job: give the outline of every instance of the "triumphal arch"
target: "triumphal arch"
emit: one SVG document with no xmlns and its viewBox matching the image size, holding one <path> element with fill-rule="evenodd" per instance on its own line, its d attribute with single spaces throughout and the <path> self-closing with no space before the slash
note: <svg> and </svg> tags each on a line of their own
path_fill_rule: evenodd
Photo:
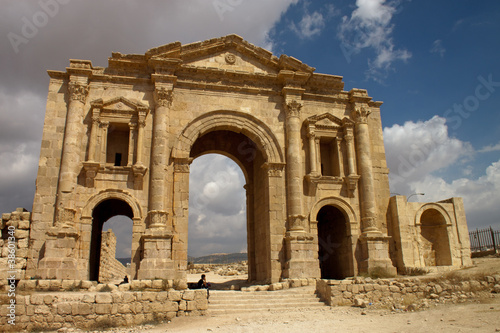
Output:
<svg viewBox="0 0 500 333">
<path fill-rule="evenodd" d="M 436 203 L 408 203 L 404 196 L 390 197 L 387 167 L 383 141 L 380 109 L 382 102 L 375 101 L 362 89 L 343 90 L 342 77 L 315 73 L 315 69 L 290 56 L 277 56 L 232 34 L 225 37 L 184 45 L 177 42 L 151 49 L 143 54 L 113 53 L 106 68 L 93 66 L 88 60 L 71 60 L 65 71 L 49 71 L 50 80 L 36 191 L 31 219 L 30 248 L 26 266 L 25 278 L 94 280 L 98 278 L 102 224 L 113 216 L 124 215 L 133 220 L 132 261 L 132 279 L 186 279 L 188 234 L 189 173 L 191 160 L 206 153 L 220 153 L 234 160 L 242 169 L 246 182 L 249 280 L 269 283 L 288 278 L 342 278 L 381 269 L 391 274 L 406 267 L 439 266 L 461 266 L 470 262 L 469 243 L 462 201 L 458 197 Z"/>
</svg>

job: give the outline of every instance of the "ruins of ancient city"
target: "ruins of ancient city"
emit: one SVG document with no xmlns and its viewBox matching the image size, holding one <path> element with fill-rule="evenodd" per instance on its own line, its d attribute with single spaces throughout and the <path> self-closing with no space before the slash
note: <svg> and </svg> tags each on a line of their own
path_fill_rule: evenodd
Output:
<svg viewBox="0 0 500 333">
<path fill-rule="evenodd" d="M 426 282 L 409 287 L 389 279 L 382 282 L 362 278 L 379 273 L 389 278 L 410 270 L 447 271 L 472 265 L 468 230 L 462 198 L 452 197 L 436 202 L 409 202 L 404 195 L 391 196 L 382 131 L 383 105 L 362 88 L 345 91 L 341 76 L 317 73 L 314 68 L 287 54 L 279 57 L 234 35 L 184 45 L 176 42 L 147 50 L 144 54 L 111 53 L 107 67 L 92 66 L 91 61 L 70 59 L 65 70 L 51 70 L 36 186 L 32 210 L 21 209 L 2 215 L 1 287 L 8 291 L 12 286 L 8 279 L 15 272 L 17 324 L 21 329 L 76 327 L 89 328 L 91 323 L 114 320 L 119 327 L 180 316 L 205 314 L 210 309 L 205 290 L 188 289 L 188 231 L 190 162 L 207 153 L 224 154 L 239 165 L 245 177 L 248 258 L 245 289 L 249 292 L 289 290 L 299 287 L 311 288 L 329 306 L 350 304 L 415 293 L 420 297 L 440 292 Z M 133 220 L 130 266 L 127 271 L 115 258 L 116 236 L 111 232 L 103 232 L 103 223 L 120 214 Z M 15 266 L 9 266 L 9 243 L 9 235 L 15 238 Z M 117 286 L 111 283 L 128 274 L 130 282 Z M 8 327 L 8 313 L 2 312 L 1 327 Z"/>
</svg>

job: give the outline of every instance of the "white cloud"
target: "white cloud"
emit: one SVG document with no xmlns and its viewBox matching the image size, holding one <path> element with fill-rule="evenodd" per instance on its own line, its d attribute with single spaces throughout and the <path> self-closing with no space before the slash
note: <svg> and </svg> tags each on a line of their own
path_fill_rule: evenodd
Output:
<svg viewBox="0 0 500 333">
<path fill-rule="evenodd" d="M 210 154 L 199 157 L 192 163 L 190 171 L 189 231 L 189 255 L 199 256 L 212 253 L 225 253 L 240 252 L 242 244 L 246 244 L 246 196 L 243 187 L 245 180 L 241 169 L 230 159 L 221 155 Z"/>
<path fill-rule="evenodd" d="M 432 53 L 440 54 L 438 55 L 442 58 L 443 58 L 446 51 L 446 50 L 442 44 L 442 40 L 437 40 L 433 42 L 433 45 L 430 51 Z"/>
<path fill-rule="evenodd" d="M 414 182 L 410 185 L 415 192 L 426 192 L 426 201 L 440 200 L 451 197 L 463 197 L 469 229 L 480 228 L 490 226 L 500 227 L 500 221 L 497 216 L 500 216 L 500 198 L 498 194 L 500 191 L 500 160 L 493 163 L 488 167 L 483 175 L 477 179 L 461 178 L 448 182 L 439 177 L 429 175 L 420 180 Z"/>
<path fill-rule="evenodd" d="M 293 22 L 291 27 L 294 32 L 301 38 L 310 38 L 321 33 L 322 30 L 325 26 L 325 21 L 323 15 L 320 13 L 315 11 L 312 14 L 306 13 L 298 24 L 298 28 Z"/>
<path fill-rule="evenodd" d="M 410 193 L 409 184 L 422 178 L 431 173 L 447 168 L 463 158 L 469 158 L 473 153 L 473 149 L 469 143 L 463 142 L 455 138 L 449 137 L 445 118 L 435 116 L 427 121 L 421 121 L 415 122 L 409 121 L 401 125 L 396 124 L 391 127 L 384 128 L 384 141 L 388 166 L 390 170 L 389 176 L 391 184 L 391 190 L 394 192 L 404 194 Z"/>
<path fill-rule="evenodd" d="M 385 73 L 392 68 L 392 64 L 396 61 L 406 61 L 411 57 L 411 53 L 404 49 L 397 49 L 394 44 L 392 34 L 394 26 L 391 22 L 396 12 L 399 2 L 395 1 L 386 2 L 385 0 L 356 0 L 356 8 L 352 13 L 350 17 L 344 16 L 339 28 L 338 36 L 342 43 L 341 48 L 347 61 L 351 62 L 351 56 L 357 54 L 363 49 L 372 49 L 375 53 L 375 58 L 368 60 L 369 69 L 367 71 L 368 78 L 378 80 L 386 75 Z"/>
<path fill-rule="evenodd" d="M 396 125 L 384 128 L 384 139 L 388 166 L 390 170 L 389 178 L 390 180 L 391 192 L 406 195 L 414 193 L 426 193 L 421 197 L 413 197 L 417 200 L 429 202 L 442 200 L 452 197 L 463 197 L 468 223 L 470 229 L 492 225 L 500 225 L 498 218 L 500 214 L 500 161 L 493 163 L 485 170 L 484 175 L 476 179 L 471 178 L 472 170 L 475 169 L 473 157 L 474 151 L 470 144 L 448 136 L 447 126 L 444 118 L 436 116 L 427 121 L 407 122 L 403 125 Z M 463 177 L 448 181 L 437 175 L 447 170 L 452 171 L 456 174 L 461 174 Z M 467 165 L 462 163 L 465 158 Z M 461 173 L 454 169 L 461 169 Z"/>
<path fill-rule="evenodd" d="M 479 150 L 477 151 L 481 153 L 486 153 L 491 152 L 500 151 L 500 142 L 494 145 L 489 145 L 484 147 Z"/>
</svg>

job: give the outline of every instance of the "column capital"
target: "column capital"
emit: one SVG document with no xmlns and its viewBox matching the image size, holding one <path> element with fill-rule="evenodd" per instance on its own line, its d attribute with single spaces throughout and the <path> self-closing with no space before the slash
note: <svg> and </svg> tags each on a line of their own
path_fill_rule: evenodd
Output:
<svg viewBox="0 0 500 333">
<path fill-rule="evenodd" d="M 367 108 L 363 106 L 354 106 L 353 110 L 351 112 L 351 116 L 353 119 L 357 124 L 365 124 L 368 122 L 368 118 L 371 113 L 371 111 Z"/>
<path fill-rule="evenodd" d="M 82 84 L 84 83 L 74 81 L 70 81 L 68 85 L 68 90 L 70 94 L 70 99 L 73 100 L 79 101 L 84 104 L 85 104 L 86 98 L 88 94 L 89 88 L 87 84 Z"/>
<path fill-rule="evenodd" d="M 173 91 L 164 87 L 157 87 L 154 94 L 155 96 L 155 102 L 157 106 L 168 107 L 170 107 L 172 103 L 173 99 Z"/>
<path fill-rule="evenodd" d="M 300 116 L 300 112 L 303 106 L 303 104 L 294 99 L 293 100 L 285 101 L 284 105 L 287 112 L 287 118 L 292 117 L 298 117 Z"/>
</svg>

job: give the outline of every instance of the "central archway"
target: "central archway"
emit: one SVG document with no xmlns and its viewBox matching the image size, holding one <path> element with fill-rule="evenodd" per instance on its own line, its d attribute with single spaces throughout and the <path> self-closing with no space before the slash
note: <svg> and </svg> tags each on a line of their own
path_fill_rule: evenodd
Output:
<svg viewBox="0 0 500 333">
<path fill-rule="evenodd" d="M 249 272 L 249 280 L 267 283 L 278 282 L 282 277 L 284 258 L 284 247 L 283 242 L 286 220 L 284 163 L 282 150 L 272 130 L 265 124 L 250 114 L 232 111 L 213 111 L 205 114 L 195 119 L 187 125 L 175 142 L 172 156 L 174 163 L 179 163 L 176 167 L 179 173 L 175 186 L 179 189 L 177 193 L 189 193 L 189 180 L 183 174 L 187 168 L 181 166 L 182 163 L 188 162 L 199 156 L 210 153 L 217 153 L 227 156 L 239 165 L 245 177 L 246 184 L 247 210 L 247 241 Z M 187 253 L 188 214 L 183 214 L 181 210 L 174 208 L 174 221 L 180 231 L 179 237 L 180 251 Z M 183 209 L 188 211 L 188 206 Z"/>
</svg>

